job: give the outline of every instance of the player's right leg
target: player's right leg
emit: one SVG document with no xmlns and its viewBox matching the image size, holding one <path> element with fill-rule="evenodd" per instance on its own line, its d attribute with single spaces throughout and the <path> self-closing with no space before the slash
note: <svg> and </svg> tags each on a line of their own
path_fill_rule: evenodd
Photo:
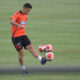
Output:
<svg viewBox="0 0 80 80">
<path fill-rule="evenodd" d="M 29 73 L 27 72 L 25 67 L 24 64 L 24 57 L 23 59 L 24 55 L 24 50 L 22 49 L 21 48 L 18 52 L 19 57 L 19 61 L 22 69 L 24 73 L 25 74 Z"/>
<path fill-rule="evenodd" d="M 24 65 L 24 61 L 23 57 L 24 55 L 24 51 L 22 46 L 21 39 L 20 37 L 15 37 L 17 38 L 12 38 L 12 43 L 13 41 L 14 47 L 15 47 L 17 51 L 19 56 L 19 60 L 21 67 L 25 74 L 26 73 L 27 73 L 26 69 Z"/>
<path fill-rule="evenodd" d="M 23 71 L 25 69 L 23 56 L 24 56 L 24 50 L 22 49 L 18 51 L 19 58 L 20 66 L 21 64 Z"/>
</svg>

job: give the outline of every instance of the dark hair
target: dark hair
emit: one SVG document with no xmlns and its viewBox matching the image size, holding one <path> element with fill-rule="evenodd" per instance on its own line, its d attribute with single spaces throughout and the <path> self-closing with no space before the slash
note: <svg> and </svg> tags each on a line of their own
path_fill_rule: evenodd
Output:
<svg viewBox="0 0 80 80">
<path fill-rule="evenodd" d="M 31 8 L 32 10 L 32 5 L 29 3 L 25 3 L 23 7 L 24 8 Z"/>
</svg>

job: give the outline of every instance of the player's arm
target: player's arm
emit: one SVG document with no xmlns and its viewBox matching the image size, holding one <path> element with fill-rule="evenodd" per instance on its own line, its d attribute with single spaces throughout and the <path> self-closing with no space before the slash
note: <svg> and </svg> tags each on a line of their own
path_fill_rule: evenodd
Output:
<svg viewBox="0 0 80 80">
<path fill-rule="evenodd" d="M 17 26 L 21 28 L 25 27 L 24 26 L 19 24 L 14 21 L 16 20 L 10 19 L 10 24 Z"/>
<path fill-rule="evenodd" d="M 17 26 L 21 28 L 25 27 L 24 26 L 18 23 L 16 23 L 16 22 L 19 17 L 19 13 L 17 11 L 10 19 L 10 23 L 13 25 Z"/>
</svg>

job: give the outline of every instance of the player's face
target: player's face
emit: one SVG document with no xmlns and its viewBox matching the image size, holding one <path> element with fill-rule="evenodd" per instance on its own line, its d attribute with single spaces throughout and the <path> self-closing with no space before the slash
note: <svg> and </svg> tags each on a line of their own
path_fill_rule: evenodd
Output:
<svg viewBox="0 0 80 80">
<path fill-rule="evenodd" d="M 31 8 L 26 8 L 28 9 L 24 8 L 24 13 L 25 15 L 29 14 L 29 13 L 31 10 Z"/>
</svg>

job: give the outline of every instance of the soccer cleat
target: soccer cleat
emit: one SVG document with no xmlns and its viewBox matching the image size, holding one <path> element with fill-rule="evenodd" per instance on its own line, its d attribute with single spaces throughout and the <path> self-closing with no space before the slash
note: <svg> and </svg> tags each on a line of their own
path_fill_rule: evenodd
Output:
<svg viewBox="0 0 80 80">
<path fill-rule="evenodd" d="M 42 58 L 41 63 L 43 66 L 45 64 L 47 60 L 44 58 Z"/>
<path fill-rule="evenodd" d="M 28 74 L 29 72 L 27 70 L 23 70 L 23 74 Z"/>
</svg>

